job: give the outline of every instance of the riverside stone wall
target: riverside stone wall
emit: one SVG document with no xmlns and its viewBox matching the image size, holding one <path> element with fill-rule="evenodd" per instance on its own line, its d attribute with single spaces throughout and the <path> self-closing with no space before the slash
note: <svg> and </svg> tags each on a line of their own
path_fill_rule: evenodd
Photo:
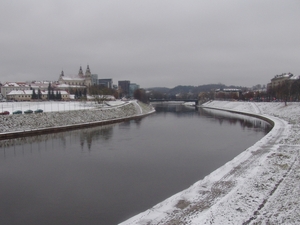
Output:
<svg viewBox="0 0 300 225">
<path fill-rule="evenodd" d="M 68 126 L 72 125 L 81 124 L 91 123 L 101 121 L 112 120 L 122 118 L 132 117 L 149 113 L 154 110 L 151 106 L 138 102 L 131 102 L 122 106 L 107 108 L 98 108 L 86 110 L 79 110 L 59 112 L 50 112 L 35 114 L 24 114 L 16 115 L 0 116 L 0 133 L 15 132 L 30 130 Z"/>
</svg>

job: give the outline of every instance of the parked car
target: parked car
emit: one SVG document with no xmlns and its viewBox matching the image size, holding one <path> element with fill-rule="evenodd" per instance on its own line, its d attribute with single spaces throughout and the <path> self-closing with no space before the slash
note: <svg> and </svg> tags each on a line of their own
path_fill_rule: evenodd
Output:
<svg viewBox="0 0 300 225">
<path fill-rule="evenodd" d="M 7 115 L 11 114 L 7 111 L 4 111 L 0 113 L 0 115 Z"/>
<path fill-rule="evenodd" d="M 36 113 L 43 113 L 43 110 L 41 109 L 37 109 L 33 112 Z"/>
<path fill-rule="evenodd" d="M 22 111 L 21 110 L 17 110 L 12 113 L 14 114 L 22 114 Z"/>
<path fill-rule="evenodd" d="M 25 111 L 24 110 L 24 114 L 29 114 L 33 113 L 33 111 L 29 109 Z"/>
</svg>

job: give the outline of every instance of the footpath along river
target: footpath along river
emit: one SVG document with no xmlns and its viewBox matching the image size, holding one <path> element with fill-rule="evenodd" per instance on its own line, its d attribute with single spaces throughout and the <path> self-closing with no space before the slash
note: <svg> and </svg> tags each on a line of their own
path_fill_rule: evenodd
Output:
<svg viewBox="0 0 300 225">
<path fill-rule="evenodd" d="M 117 224 L 151 207 L 159 202 L 188 187 L 228 161 L 253 144 L 267 133 L 271 127 L 262 120 L 224 112 L 192 108 L 180 105 L 156 104 L 156 113 L 141 119 L 110 125 L 17 139 L 5 140 L 0 141 L 0 177 L 1 181 L 0 192 L 0 224 L 28 225 L 53 224 L 59 225 L 72 224 L 103 224 L 110 225 Z"/>
</svg>

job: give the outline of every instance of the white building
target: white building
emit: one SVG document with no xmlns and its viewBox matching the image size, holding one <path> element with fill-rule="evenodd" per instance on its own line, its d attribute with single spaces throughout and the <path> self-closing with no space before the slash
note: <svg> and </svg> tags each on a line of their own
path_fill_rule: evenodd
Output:
<svg viewBox="0 0 300 225">
<path fill-rule="evenodd" d="M 32 100 L 33 90 L 23 90 L 25 91 L 19 90 L 14 90 L 7 94 L 7 100 L 20 101 L 30 101 Z M 68 92 L 66 91 L 59 91 L 59 92 L 61 95 L 62 100 L 70 100 L 70 97 Z M 39 100 L 48 100 L 48 91 L 41 91 L 41 99 Z M 38 92 L 34 92 L 37 94 L 38 94 Z M 56 95 L 56 92 L 55 93 Z"/>
<path fill-rule="evenodd" d="M 30 90 L 30 86 L 27 83 L 23 82 L 8 82 L 4 83 L 1 87 L 1 93 L 4 98 L 7 98 L 7 94 L 11 92 L 11 91 L 15 91 L 22 90 L 20 91 Z"/>
</svg>

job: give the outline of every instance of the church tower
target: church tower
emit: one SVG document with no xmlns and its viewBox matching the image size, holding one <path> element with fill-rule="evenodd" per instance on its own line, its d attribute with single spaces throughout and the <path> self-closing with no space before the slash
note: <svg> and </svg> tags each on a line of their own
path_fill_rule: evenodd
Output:
<svg viewBox="0 0 300 225">
<path fill-rule="evenodd" d="M 81 65 L 79 71 L 78 76 L 83 78 L 84 76 Z"/>
<path fill-rule="evenodd" d="M 64 75 L 64 71 L 62 70 L 60 75 L 59 78 L 59 82 L 62 82 Z"/>
<path fill-rule="evenodd" d="M 92 82 L 91 72 L 88 64 L 87 67 L 85 74 L 85 85 L 87 86 L 91 86 Z"/>
<path fill-rule="evenodd" d="M 87 77 L 91 75 L 91 71 L 90 70 L 89 65 L 87 65 L 87 70 L 86 68 L 85 76 Z"/>
</svg>

